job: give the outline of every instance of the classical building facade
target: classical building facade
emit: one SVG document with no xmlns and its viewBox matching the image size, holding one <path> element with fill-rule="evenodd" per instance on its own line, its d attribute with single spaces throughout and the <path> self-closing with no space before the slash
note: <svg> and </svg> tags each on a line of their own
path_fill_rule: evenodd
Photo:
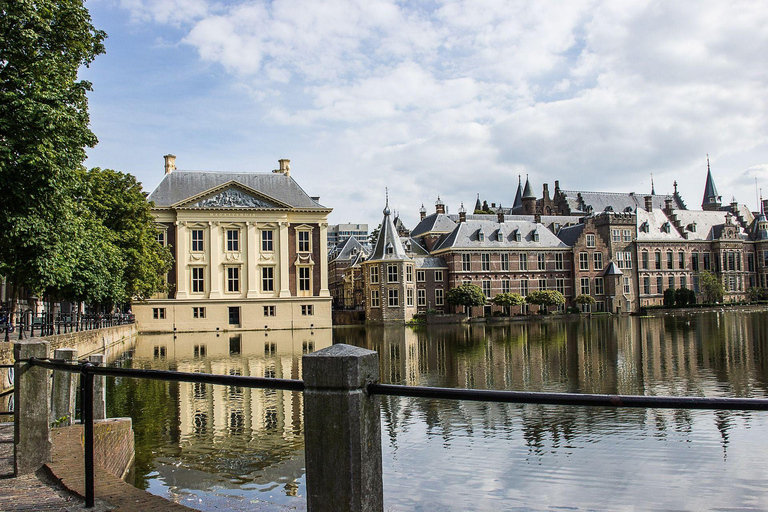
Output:
<svg viewBox="0 0 768 512">
<path fill-rule="evenodd" d="M 168 275 L 169 291 L 133 307 L 141 331 L 200 331 L 309 328 L 329 327 L 331 323 L 331 298 L 328 288 L 327 217 L 331 210 L 321 205 L 319 199 L 308 196 L 290 175 L 290 160 L 279 160 L 279 169 L 266 173 L 183 171 L 176 169 L 174 155 L 166 155 L 164 178 L 147 199 L 153 203 L 152 211 L 157 223 L 159 241 L 170 246 L 175 259 L 174 267 Z"/>
</svg>

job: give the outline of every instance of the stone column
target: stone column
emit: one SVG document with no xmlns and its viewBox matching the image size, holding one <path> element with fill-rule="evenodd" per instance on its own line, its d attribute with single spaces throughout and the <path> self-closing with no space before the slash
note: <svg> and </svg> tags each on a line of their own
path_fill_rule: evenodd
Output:
<svg viewBox="0 0 768 512">
<path fill-rule="evenodd" d="M 210 286 L 209 299 L 221 298 L 222 275 L 220 271 L 220 262 L 223 249 L 221 234 L 221 229 L 218 221 L 213 222 L 209 222 L 209 243 L 208 247 L 209 259 Z"/>
<path fill-rule="evenodd" d="M 247 298 L 256 298 L 259 296 L 258 269 L 259 256 L 258 251 L 258 243 L 257 238 L 258 232 L 256 228 L 256 222 L 247 222 L 247 245 L 246 256 L 243 258 L 245 273 L 247 277 Z"/>
<path fill-rule="evenodd" d="M 75 401 L 77 386 L 77 372 L 53 371 L 53 381 L 51 393 L 51 411 L 50 422 L 62 427 L 74 424 L 75 410 Z M 62 360 L 71 363 L 77 360 L 77 350 L 68 348 L 63 348 L 54 350 L 54 359 Z"/>
<path fill-rule="evenodd" d="M 93 380 L 93 420 L 101 420 L 106 419 L 106 401 L 105 394 L 106 390 L 105 385 L 105 381 L 106 377 L 102 375 L 94 375 Z M 104 354 L 93 354 L 88 357 L 88 360 L 96 366 L 103 366 L 105 362 L 105 358 Z"/>
<path fill-rule="evenodd" d="M 303 356 L 304 384 L 304 418 L 307 500 L 309 512 L 332 509 L 340 511 L 383 511 L 381 432 L 379 398 L 366 394 L 365 385 L 379 380 L 378 354 L 374 351 L 343 344 L 337 345 Z"/>
<path fill-rule="evenodd" d="M 187 231 L 186 222 L 177 222 L 176 223 L 177 232 L 176 241 L 176 253 L 178 259 L 176 263 L 176 299 L 184 299 L 188 298 L 188 293 L 187 289 L 188 285 L 187 266 L 189 258 L 189 242 L 187 236 Z"/>
<path fill-rule="evenodd" d="M 289 284 L 289 270 L 291 262 L 289 260 L 289 239 L 288 235 L 289 223 L 284 221 L 279 223 L 279 246 L 278 250 L 280 255 L 278 268 L 280 285 L 279 297 L 289 297 L 291 296 Z"/>
<path fill-rule="evenodd" d="M 32 338 L 25 340 L 20 340 L 14 343 L 15 376 L 14 391 L 15 408 L 14 415 L 15 427 L 14 442 L 15 476 L 36 472 L 44 464 L 51 460 L 49 375 L 48 370 L 22 362 L 32 357 L 44 359 L 48 357 L 49 344 L 41 339 Z"/>
<path fill-rule="evenodd" d="M 320 256 L 320 281 L 321 285 L 319 293 L 319 297 L 330 297 L 330 293 L 328 287 L 328 269 L 327 246 L 327 235 L 328 223 L 324 222 L 320 224 L 320 243 L 321 247 L 319 252 Z"/>
</svg>

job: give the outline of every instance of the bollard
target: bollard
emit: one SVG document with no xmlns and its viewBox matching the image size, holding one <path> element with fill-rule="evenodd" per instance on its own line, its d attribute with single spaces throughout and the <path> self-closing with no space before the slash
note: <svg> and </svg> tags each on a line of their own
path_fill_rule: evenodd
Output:
<svg viewBox="0 0 768 512">
<path fill-rule="evenodd" d="M 14 342 L 15 375 L 14 392 L 15 407 L 14 414 L 15 429 L 14 438 L 14 474 L 18 476 L 35 472 L 44 464 L 51 460 L 50 411 L 49 382 L 49 374 L 46 369 L 32 366 L 24 361 L 32 357 L 44 359 L 48 357 L 48 343 L 38 338 Z"/>
<path fill-rule="evenodd" d="M 378 381 L 379 371 L 378 354 L 374 351 L 343 344 L 337 344 L 325 349 L 303 356 L 305 457 L 306 463 L 307 508 L 309 512 L 328 510 L 354 512 L 382 512 L 383 506 L 381 432 L 379 398 L 366 394 L 365 385 Z"/>
<path fill-rule="evenodd" d="M 51 393 L 51 414 L 50 421 L 52 425 L 59 426 L 68 426 L 73 424 L 75 413 L 75 405 L 77 378 L 77 374 L 73 372 L 53 371 L 53 383 Z M 70 363 L 74 362 L 77 358 L 77 350 L 68 348 L 55 349 L 54 354 L 54 359 L 63 360 Z"/>
<path fill-rule="evenodd" d="M 93 388 L 93 420 L 101 420 L 106 419 L 105 378 L 107 377 L 103 376 L 93 376 L 94 385 Z M 88 357 L 89 362 L 92 363 L 96 366 L 104 366 L 105 358 L 104 354 L 93 354 Z"/>
</svg>

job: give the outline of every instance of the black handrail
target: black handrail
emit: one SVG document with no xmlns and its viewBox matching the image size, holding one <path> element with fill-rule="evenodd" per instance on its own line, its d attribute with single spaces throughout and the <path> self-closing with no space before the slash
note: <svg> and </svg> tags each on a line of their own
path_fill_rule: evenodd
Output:
<svg viewBox="0 0 768 512">
<path fill-rule="evenodd" d="M 675 409 L 742 410 L 768 411 L 768 399 L 760 398 L 683 397 L 663 396 L 613 395 L 566 393 L 550 393 L 454 388 L 438 388 L 371 383 L 366 386 L 366 393 L 390 396 L 529 404 L 581 406 Z M 91 509 L 94 505 L 93 417 L 93 379 L 94 375 L 200 383 L 219 385 L 276 389 L 301 392 L 306 389 L 303 380 L 267 378 L 231 375 L 220 375 L 160 370 L 130 369 L 100 366 L 87 362 L 67 362 L 63 360 L 31 358 L 20 362 L 53 370 L 81 373 L 82 419 L 84 424 L 85 506 Z"/>
</svg>

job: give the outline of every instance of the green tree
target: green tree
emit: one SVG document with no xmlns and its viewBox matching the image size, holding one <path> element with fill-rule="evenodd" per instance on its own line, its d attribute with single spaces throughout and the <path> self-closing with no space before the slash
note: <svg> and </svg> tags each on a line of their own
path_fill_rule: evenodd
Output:
<svg viewBox="0 0 768 512">
<path fill-rule="evenodd" d="M 700 283 L 700 287 L 704 297 L 704 301 L 707 303 L 716 303 L 722 301 L 724 290 L 722 283 L 717 275 L 713 272 L 704 270 L 699 273 Z"/>
<path fill-rule="evenodd" d="M 680 288 L 674 291 L 674 304 L 679 307 L 683 307 L 689 304 L 689 290 L 686 288 Z"/>
<path fill-rule="evenodd" d="M 381 222 L 369 235 L 368 239 L 370 244 L 371 248 L 374 248 L 380 232 L 381 228 Z"/>
<path fill-rule="evenodd" d="M 663 305 L 666 307 L 673 307 L 675 304 L 675 289 L 671 287 L 664 290 L 663 297 Z"/>
<path fill-rule="evenodd" d="M 575 297 L 574 302 L 581 306 L 590 306 L 596 303 L 596 299 L 590 295 L 586 294 L 580 294 Z"/>
<path fill-rule="evenodd" d="M 464 306 L 468 316 L 470 307 L 481 306 L 486 303 L 486 298 L 480 287 L 472 284 L 463 284 L 454 288 L 453 288 L 447 292 L 446 299 L 449 304 L 456 306 Z"/>
<path fill-rule="evenodd" d="M 555 290 L 538 290 L 529 293 L 524 300 L 530 304 L 538 305 L 543 314 L 547 314 L 548 312 L 547 308 L 550 306 L 556 306 L 565 304 L 565 298 L 562 293 Z"/>
<path fill-rule="evenodd" d="M 86 154 L 85 148 L 94 146 L 98 140 L 88 127 L 87 92 L 91 90 L 91 83 L 78 79 L 78 70 L 103 52 L 104 32 L 95 29 L 82 0 L 3 0 L 0 9 L 0 143 L 0 248 L 0 274 L 7 276 L 15 302 L 22 286 L 38 294 L 51 287 L 63 287 L 69 280 L 74 267 L 67 237 L 76 231 L 77 206 L 74 193 Z"/>
<path fill-rule="evenodd" d="M 124 264 L 121 277 L 124 289 L 113 297 L 115 302 L 130 298 L 145 299 L 166 287 L 164 277 L 172 267 L 172 257 L 170 251 L 158 243 L 154 220 L 150 210 L 151 204 L 146 201 L 141 185 L 134 176 L 109 169 L 94 168 L 84 174 L 84 203 L 87 208 L 113 235 L 111 239 L 119 251 Z"/>
<path fill-rule="evenodd" d="M 747 291 L 748 299 L 749 297 L 750 302 L 756 302 L 764 299 L 765 295 L 765 291 L 763 288 L 755 287 L 750 287 Z"/>
<path fill-rule="evenodd" d="M 506 308 L 508 314 L 511 315 L 511 307 L 520 306 L 524 305 L 526 303 L 526 299 L 522 296 L 518 294 L 514 293 L 503 293 L 495 296 L 491 301 L 494 305 L 501 306 Z"/>
</svg>

